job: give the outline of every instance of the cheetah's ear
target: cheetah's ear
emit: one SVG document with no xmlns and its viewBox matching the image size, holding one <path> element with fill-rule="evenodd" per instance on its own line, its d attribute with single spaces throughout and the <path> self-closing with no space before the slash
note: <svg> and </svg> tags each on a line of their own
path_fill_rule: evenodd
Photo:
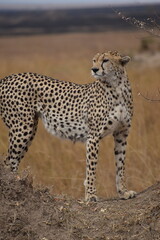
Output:
<svg viewBox="0 0 160 240">
<path fill-rule="evenodd" d="M 122 58 L 121 56 L 120 62 L 122 65 L 123 66 L 127 64 L 130 60 L 131 58 L 128 56 L 123 56 Z"/>
</svg>

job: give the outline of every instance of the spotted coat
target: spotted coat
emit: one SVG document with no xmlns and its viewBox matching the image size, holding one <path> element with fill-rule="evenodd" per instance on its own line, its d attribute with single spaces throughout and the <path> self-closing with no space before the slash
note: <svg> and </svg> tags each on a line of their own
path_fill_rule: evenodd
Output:
<svg viewBox="0 0 160 240">
<path fill-rule="evenodd" d="M 70 139 L 74 142 L 81 141 L 86 143 L 86 169 L 85 190 L 85 197 L 86 201 L 96 201 L 96 170 L 99 147 L 99 140 L 111 133 L 114 137 L 115 143 L 116 173 L 116 184 L 118 193 L 121 197 L 126 199 L 135 196 L 135 192 L 127 190 L 124 181 L 124 168 L 126 148 L 126 140 L 131 122 L 133 111 L 132 97 L 131 90 L 127 75 L 124 66 L 129 60 L 129 56 L 122 56 L 117 52 L 108 52 L 101 54 L 97 54 L 93 60 L 92 75 L 97 79 L 93 82 L 88 84 L 78 84 L 70 82 L 62 81 L 45 76 L 33 73 L 26 73 L 14 74 L 5 78 L 0 80 L 0 114 L 3 120 L 9 129 L 9 146 L 8 153 L 5 160 L 5 164 L 10 167 L 12 171 L 17 171 L 20 162 L 32 141 L 37 129 L 38 119 L 41 118 L 47 130 L 58 137 Z"/>
</svg>

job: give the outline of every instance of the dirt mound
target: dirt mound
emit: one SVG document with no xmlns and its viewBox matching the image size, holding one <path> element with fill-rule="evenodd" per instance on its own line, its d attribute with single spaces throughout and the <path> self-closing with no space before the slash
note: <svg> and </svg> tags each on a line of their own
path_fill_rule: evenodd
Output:
<svg viewBox="0 0 160 240">
<path fill-rule="evenodd" d="M 0 240 L 83 240 L 118 240 L 122 239 L 137 240 L 145 239 L 143 240 L 160 239 L 160 182 L 141 193 L 134 199 L 128 200 L 126 201 L 117 199 L 101 200 L 97 203 L 87 204 L 82 201 L 78 200 L 69 199 L 62 196 L 57 196 L 51 195 L 48 189 L 35 189 L 32 185 L 32 178 L 26 170 L 20 177 L 4 169 L 2 165 L 0 165 Z"/>
</svg>

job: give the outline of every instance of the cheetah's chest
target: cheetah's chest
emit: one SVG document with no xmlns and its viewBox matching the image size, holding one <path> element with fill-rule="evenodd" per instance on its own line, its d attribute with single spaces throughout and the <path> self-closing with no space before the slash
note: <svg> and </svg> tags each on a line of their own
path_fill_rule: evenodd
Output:
<svg viewBox="0 0 160 240">
<path fill-rule="evenodd" d="M 130 113 L 129 113 L 124 105 L 125 104 L 120 104 L 117 106 L 115 106 L 113 110 L 111 110 L 106 118 L 106 123 L 102 131 L 101 137 L 103 137 L 109 134 L 113 134 L 116 131 L 123 128 L 129 127 L 131 119 Z"/>
</svg>

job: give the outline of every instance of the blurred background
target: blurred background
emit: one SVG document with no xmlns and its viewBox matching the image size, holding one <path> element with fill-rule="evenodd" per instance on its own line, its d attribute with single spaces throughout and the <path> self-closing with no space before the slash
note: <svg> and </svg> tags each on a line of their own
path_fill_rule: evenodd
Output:
<svg viewBox="0 0 160 240">
<path fill-rule="evenodd" d="M 133 190 L 140 191 L 160 180 L 160 133 L 159 129 L 160 117 L 160 1 L 148 0 L 141 1 L 121 0 L 110 1 L 80 0 L 71 1 L 65 0 L 41 0 L 0 0 L 0 79 L 13 73 L 26 72 L 35 72 L 59 79 L 80 83 L 88 83 L 94 81 L 90 72 L 93 56 L 98 52 L 104 52 L 110 50 L 116 50 L 122 53 L 131 56 L 132 60 L 127 67 L 128 74 L 132 85 L 134 101 L 134 115 L 128 143 L 126 166 L 126 179 L 128 188 Z M 35 138 L 28 152 L 20 164 L 20 172 L 29 165 L 34 178 L 34 183 L 43 185 L 52 186 L 52 191 L 57 194 L 66 194 L 74 198 L 84 197 L 84 188 L 83 183 L 85 176 L 85 145 L 80 143 L 73 143 L 67 140 L 58 139 L 48 133 L 39 120 L 39 127 Z M 98 167 L 97 172 L 97 189 L 100 197 L 108 198 L 116 196 L 115 179 L 115 165 L 113 151 L 113 136 L 109 136 L 101 141 Z M 8 130 L 0 119 L 0 153 L 5 156 L 8 146 Z"/>
</svg>

